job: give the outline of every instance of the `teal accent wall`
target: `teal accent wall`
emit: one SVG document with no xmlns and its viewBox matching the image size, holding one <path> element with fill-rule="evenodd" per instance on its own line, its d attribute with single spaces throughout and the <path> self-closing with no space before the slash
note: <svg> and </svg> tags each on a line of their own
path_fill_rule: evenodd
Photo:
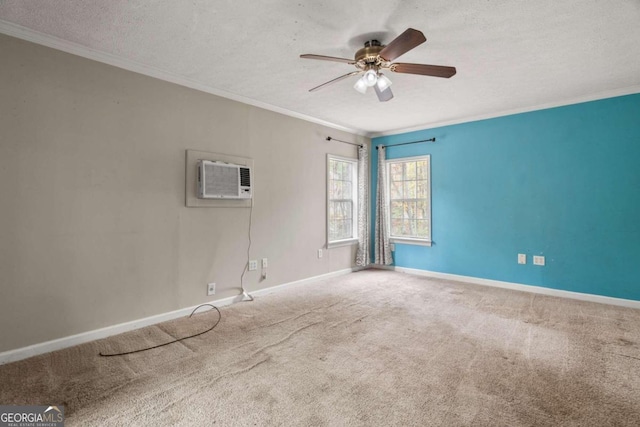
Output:
<svg viewBox="0 0 640 427">
<path fill-rule="evenodd" d="M 628 299 L 640 300 L 640 94 L 631 95 L 372 139 L 372 145 L 387 144 L 387 159 L 431 154 L 432 202 L 432 247 L 396 244 L 394 259 L 396 266 L 469 276 Z M 377 183 L 377 151 L 372 149 L 372 216 L 375 220 L 375 190 Z M 396 144 L 436 137 L 436 142 L 392 147 Z M 545 255 L 546 266 L 533 266 L 532 255 Z M 527 253 L 527 265 L 517 265 L 517 253 Z"/>
</svg>

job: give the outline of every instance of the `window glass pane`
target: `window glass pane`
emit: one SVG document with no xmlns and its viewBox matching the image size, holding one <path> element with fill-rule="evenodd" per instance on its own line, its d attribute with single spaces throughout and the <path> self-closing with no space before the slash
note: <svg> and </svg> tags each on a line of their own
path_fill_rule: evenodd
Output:
<svg viewBox="0 0 640 427">
<path fill-rule="evenodd" d="M 336 221 L 332 221 L 330 224 L 329 236 L 330 240 L 336 240 L 340 233 L 339 232 L 338 227 L 339 223 Z"/>
<path fill-rule="evenodd" d="M 427 220 L 417 220 L 416 223 L 416 236 L 419 237 L 428 237 L 429 233 L 429 224 Z"/>
<path fill-rule="evenodd" d="M 416 178 L 420 180 L 424 180 L 428 179 L 427 168 L 427 162 L 426 160 L 422 160 L 417 162 L 416 161 L 417 166 L 416 173 Z"/>
<path fill-rule="evenodd" d="M 335 219 L 337 220 L 350 219 L 351 217 L 350 206 L 350 202 L 346 202 L 336 201 L 337 202 L 332 202 L 334 206 L 334 210 L 333 214 Z"/>
<path fill-rule="evenodd" d="M 404 162 L 405 168 L 404 180 L 415 180 L 416 178 L 416 162 Z"/>
<path fill-rule="evenodd" d="M 353 183 L 348 181 L 331 181 L 329 189 L 330 193 L 329 195 L 329 199 L 336 199 L 340 200 L 351 199 L 353 195 Z"/>
<path fill-rule="evenodd" d="M 405 201 L 404 204 L 404 218 L 409 219 L 415 219 L 416 209 L 416 201 Z"/>
<path fill-rule="evenodd" d="M 343 214 L 340 202 L 333 201 L 335 202 L 331 202 L 332 206 L 333 206 L 332 219 L 337 221 L 338 220 L 342 219 L 344 215 Z"/>
<path fill-rule="evenodd" d="M 329 184 L 329 193 L 328 198 L 331 199 L 336 199 L 338 198 L 337 194 L 338 194 L 337 182 L 333 180 L 331 180 Z"/>
<path fill-rule="evenodd" d="M 404 190 L 404 198 L 407 199 L 412 199 L 416 198 L 416 181 L 405 181 L 403 186 Z"/>
<path fill-rule="evenodd" d="M 403 236 L 412 236 L 411 229 L 411 223 L 413 223 L 409 220 L 404 220 L 403 222 L 401 234 Z"/>
<path fill-rule="evenodd" d="M 347 239 L 352 237 L 353 235 L 352 229 L 353 221 L 351 219 L 343 221 L 343 233 L 341 236 L 342 239 Z"/>
<path fill-rule="evenodd" d="M 401 181 L 392 181 L 389 183 L 390 189 L 390 199 L 402 199 L 403 197 L 403 182 Z"/>
<path fill-rule="evenodd" d="M 351 179 L 347 172 L 349 164 L 345 162 L 337 160 L 332 161 L 334 167 L 332 169 L 333 172 L 330 179 L 338 180 Z"/>
<path fill-rule="evenodd" d="M 346 163 L 346 169 L 345 171 L 346 175 L 344 179 L 350 181 L 354 180 L 353 179 L 353 174 L 355 165 L 351 163 Z"/>
<path fill-rule="evenodd" d="M 353 203 L 352 201 L 348 201 L 346 202 L 341 202 L 342 207 L 344 212 L 345 212 L 345 218 L 351 220 L 353 217 L 352 213 Z"/>
<path fill-rule="evenodd" d="M 330 164 L 330 179 L 335 180 L 335 179 L 339 179 L 339 162 L 331 159 Z"/>
<path fill-rule="evenodd" d="M 334 219 L 329 222 L 329 228 L 328 232 L 330 241 L 331 240 L 335 240 L 339 233 L 338 230 L 338 222 Z"/>
<path fill-rule="evenodd" d="M 330 223 L 329 232 L 329 236 L 330 240 L 336 240 L 338 235 L 339 235 L 338 224 L 338 222 L 337 221 L 333 221 Z"/>
<path fill-rule="evenodd" d="M 416 219 L 426 219 L 428 218 L 427 214 L 428 202 L 425 200 L 418 200 L 417 203 Z"/>
<path fill-rule="evenodd" d="M 391 219 L 391 228 L 390 232 L 391 236 L 400 237 L 427 238 L 429 229 L 428 221 L 424 220 L 395 219 Z"/>
<path fill-rule="evenodd" d="M 416 194 L 416 198 L 426 199 L 428 194 L 428 181 L 424 180 L 420 180 L 422 181 L 417 181 Z"/>
<path fill-rule="evenodd" d="M 346 181 L 350 181 L 352 176 L 351 173 L 351 163 L 341 162 L 342 167 L 341 172 L 341 179 Z"/>
<path fill-rule="evenodd" d="M 341 191 L 342 187 L 340 181 L 332 181 L 330 187 L 331 190 L 330 199 L 341 199 Z"/>
<path fill-rule="evenodd" d="M 408 236 L 416 236 L 416 221 L 412 220 L 409 223 L 409 227 L 410 227 Z"/>
<path fill-rule="evenodd" d="M 351 181 L 343 181 L 341 182 L 342 186 L 342 197 L 340 198 L 347 199 L 351 199 L 352 197 L 352 190 L 353 186 Z"/>
<path fill-rule="evenodd" d="M 393 181 L 402 181 L 403 177 L 403 170 L 402 163 L 391 163 L 389 168 L 389 172 L 390 180 Z"/>
<path fill-rule="evenodd" d="M 392 217 L 391 221 L 391 225 L 390 234 L 393 236 L 397 236 L 401 235 L 402 231 L 402 227 L 403 221 L 402 219 L 393 219 Z"/>
<path fill-rule="evenodd" d="M 390 205 L 390 218 L 392 219 L 403 218 L 404 216 L 404 209 L 403 207 L 404 205 L 402 201 L 392 201 Z"/>
<path fill-rule="evenodd" d="M 352 230 L 352 223 L 351 219 L 344 219 L 342 220 L 336 220 L 331 223 L 329 237 L 331 241 L 346 239 L 353 237 Z"/>
<path fill-rule="evenodd" d="M 336 220 L 352 219 L 352 201 L 335 201 L 337 202 L 332 202 L 334 206 L 334 211 L 333 215 Z"/>
</svg>

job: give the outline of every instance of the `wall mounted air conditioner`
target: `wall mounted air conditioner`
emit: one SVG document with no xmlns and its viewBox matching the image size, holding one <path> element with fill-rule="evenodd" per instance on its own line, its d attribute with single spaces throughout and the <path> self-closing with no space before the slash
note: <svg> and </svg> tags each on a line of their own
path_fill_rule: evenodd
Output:
<svg viewBox="0 0 640 427">
<path fill-rule="evenodd" d="M 251 183 L 252 177 L 251 168 L 244 166 L 222 162 L 218 162 L 203 160 L 199 160 L 197 181 L 198 189 L 198 198 L 205 199 L 252 199 Z"/>
</svg>

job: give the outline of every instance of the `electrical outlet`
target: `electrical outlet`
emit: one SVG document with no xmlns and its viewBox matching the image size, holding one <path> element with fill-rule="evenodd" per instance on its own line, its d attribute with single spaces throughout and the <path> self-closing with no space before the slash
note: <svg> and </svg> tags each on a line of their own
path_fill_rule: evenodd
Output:
<svg viewBox="0 0 640 427">
<path fill-rule="evenodd" d="M 525 264 L 527 263 L 526 254 L 518 254 L 518 264 Z"/>
<path fill-rule="evenodd" d="M 543 256 L 535 256 L 534 254 L 533 259 L 533 264 L 535 265 L 544 266 L 545 264 L 545 257 Z"/>
<path fill-rule="evenodd" d="M 257 260 L 250 260 L 249 263 L 249 271 L 253 271 L 257 270 Z"/>
<path fill-rule="evenodd" d="M 216 291 L 216 283 L 214 282 L 210 283 L 209 282 L 207 289 L 207 295 L 214 295 Z"/>
<path fill-rule="evenodd" d="M 323 251 L 322 249 L 318 249 L 317 254 L 317 255 L 319 259 L 323 257 Z"/>
<path fill-rule="evenodd" d="M 262 268 L 264 269 L 268 267 L 268 262 L 267 258 L 263 258 L 262 261 Z"/>
</svg>

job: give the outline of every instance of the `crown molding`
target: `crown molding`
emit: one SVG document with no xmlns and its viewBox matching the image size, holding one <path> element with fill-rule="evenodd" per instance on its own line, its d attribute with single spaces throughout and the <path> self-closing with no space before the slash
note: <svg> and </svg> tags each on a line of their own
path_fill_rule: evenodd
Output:
<svg viewBox="0 0 640 427">
<path fill-rule="evenodd" d="M 489 119 L 511 115 L 558 107 L 615 97 L 640 93 L 640 85 L 599 92 L 557 101 L 519 108 L 497 111 L 479 115 L 459 117 L 455 119 L 426 123 L 414 126 L 379 132 L 374 132 L 348 127 L 330 122 L 236 94 L 212 87 L 197 81 L 171 73 L 112 54 L 99 51 L 77 43 L 68 41 L 0 19 L 0 33 L 92 60 L 196 90 L 256 107 L 338 130 L 369 138 L 374 138 L 436 128 L 446 126 Z"/>
<path fill-rule="evenodd" d="M 119 56 L 104 52 L 73 42 L 65 40 L 0 19 L 0 33 L 30 42 L 48 47 L 78 56 L 151 77 L 168 82 L 242 103 L 338 130 L 361 136 L 367 137 L 367 131 L 347 127 L 313 117 L 233 93 L 218 89 L 194 80 L 128 59 Z"/>
<path fill-rule="evenodd" d="M 628 87 L 594 93 L 577 97 L 546 103 L 539 104 L 532 106 L 499 111 L 473 116 L 467 116 L 454 119 L 437 122 L 427 123 L 420 125 L 380 132 L 372 132 L 368 133 L 367 137 L 372 138 L 394 135 L 423 130 L 424 130 L 489 119 L 524 113 L 583 103 L 593 101 L 640 93 L 640 84 Z"/>
</svg>

